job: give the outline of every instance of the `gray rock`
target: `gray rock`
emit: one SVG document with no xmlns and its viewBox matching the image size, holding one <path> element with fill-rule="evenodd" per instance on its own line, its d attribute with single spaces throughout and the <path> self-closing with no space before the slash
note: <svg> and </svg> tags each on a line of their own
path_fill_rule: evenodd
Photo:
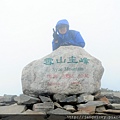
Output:
<svg viewBox="0 0 120 120">
<path fill-rule="evenodd" d="M 78 97 L 76 98 L 78 99 L 77 103 L 88 102 L 89 101 L 93 101 L 94 100 L 94 96 L 93 95 L 83 94 Z"/>
<path fill-rule="evenodd" d="M 77 99 L 76 95 L 71 95 L 73 96 L 70 96 L 60 100 L 60 102 L 64 102 L 67 103 L 65 102 L 70 103 L 77 103 Z"/>
<path fill-rule="evenodd" d="M 51 102 L 53 101 L 49 98 L 51 97 L 47 97 L 39 95 L 40 100 L 43 102 Z"/>
<path fill-rule="evenodd" d="M 101 106 L 106 105 L 106 103 L 101 101 L 89 101 L 84 105 L 89 106 Z"/>
<path fill-rule="evenodd" d="M 44 112 L 36 112 L 29 109 L 27 110 L 21 114 L 27 115 L 25 114 L 30 114 L 28 115 L 32 114 L 32 115 L 36 114 L 39 115 L 37 114 L 42 115 L 46 115 L 46 113 Z"/>
<path fill-rule="evenodd" d="M 15 103 L 14 98 L 18 95 L 8 95 L 4 94 L 4 96 L 0 96 L 0 106 L 1 106 L 5 104 L 6 105 L 10 105 Z"/>
<path fill-rule="evenodd" d="M 104 95 L 111 96 L 115 96 L 120 98 L 120 91 L 118 92 L 113 91 L 107 92 L 103 92 L 102 90 L 101 94 Z"/>
<path fill-rule="evenodd" d="M 64 107 L 63 108 L 68 111 L 73 112 L 75 112 L 77 110 L 73 107 L 75 106 L 69 105 L 64 105 Z"/>
<path fill-rule="evenodd" d="M 56 106 L 58 108 L 63 108 L 59 103 L 55 102 L 54 101 L 54 106 Z"/>
<path fill-rule="evenodd" d="M 115 108 L 113 109 L 120 110 L 120 104 L 114 104 L 116 103 L 112 104 L 111 105 Z"/>
<path fill-rule="evenodd" d="M 111 104 L 112 103 L 115 103 L 120 104 L 120 99 L 116 99 L 118 98 L 114 99 L 110 99 Z"/>
<path fill-rule="evenodd" d="M 5 103 L 0 103 L 0 106 L 5 106 L 7 104 Z"/>
<path fill-rule="evenodd" d="M 115 97 L 114 94 L 106 94 L 105 97 L 106 95 L 106 99 L 107 97 L 111 104 L 112 103 L 116 103 L 120 104 L 120 97 L 116 95 Z"/>
<path fill-rule="evenodd" d="M 32 104 L 40 101 L 40 99 L 33 97 L 23 94 L 22 94 L 19 96 L 14 98 L 15 101 L 19 104 Z"/>
<path fill-rule="evenodd" d="M 77 46 L 61 46 L 50 54 L 42 58 L 43 59 L 36 60 L 32 62 L 25 66 L 22 72 L 22 87 L 23 93 L 31 96 L 34 94 L 39 94 L 48 93 L 55 94 L 53 93 L 68 94 L 90 93 L 93 93 L 99 90 L 101 86 L 101 80 L 104 70 L 104 69 L 100 61 L 96 58 L 92 56 L 88 53 L 82 48 Z"/>
<path fill-rule="evenodd" d="M 62 115 L 66 114 L 70 114 L 72 113 L 68 111 L 60 108 L 59 108 L 52 110 L 46 113 L 49 114 L 53 114 Z"/>
<path fill-rule="evenodd" d="M 2 96 L 0 96 L 0 103 L 4 102 L 4 97 Z"/>
<path fill-rule="evenodd" d="M 101 101 L 90 101 L 85 104 L 78 104 L 77 107 L 80 108 L 86 107 L 89 106 L 96 106 L 96 107 L 105 105 L 107 104 Z"/>
<path fill-rule="evenodd" d="M 64 94 L 54 94 L 53 96 L 53 100 L 54 100 L 58 102 L 61 100 L 66 98 L 68 96 Z"/>
<path fill-rule="evenodd" d="M 45 102 L 43 103 L 38 103 L 33 105 L 33 111 L 40 112 L 44 112 L 42 113 L 46 112 L 45 113 L 49 111 L 54 109 L 54 103 L 52 102 Z"/>
<path fill-rule="evenodd" d="M 105 106 L 100 106 L 95 108 L 97 109 L 95 111 L 98 113 L 102 113 L 105 109 L 106 111 Z"/>
<path fill-rule="evenodd" d="M 26 106 L 25 105 L 21 105 L 13 104 L 14 105 L 6 106 L 0 106 L 0 114 L 18 114 L 24 112 L 26 110 Z"/>
<path fill-rule="evenodd" d="M 9 103 L 10 102 L 14 102 L 14 98 L 18 95 L 8 95 L 4 94 L 3 98 L 4 96 L 4 102 Z"/>
</svg>

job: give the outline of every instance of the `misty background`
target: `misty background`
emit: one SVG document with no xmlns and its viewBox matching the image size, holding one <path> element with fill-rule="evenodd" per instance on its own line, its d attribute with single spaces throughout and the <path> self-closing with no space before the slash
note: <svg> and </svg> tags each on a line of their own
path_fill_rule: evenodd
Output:
<svg viewBox="0 0 120 120">
<path fill-rule="evenodd" d="M 108 88 L 114 90 L 120 90 L 120 34 L 120 0 L 49 0 L 51 1 L 45 0 L 0 0 L 0 95 L 9 94 L 21 94 L 22 92 L 21 77 L 23 68 L 28 64 L 33 61 L 41 58 L 51 53 L 52 51 L 52 42 L 53 38 L 52 36 L 53 32 L 52 30 L 55 26 L 58 20 L 63 19 L 67 19 L 70 25 L 70 29 L 76 30 L 80 32 L 86 43 L 86 45 L 84 48 L 87 52 L 101 61 L 103 66 L 105 70 L 101 82 L 101 88 Z"/>
</svg>

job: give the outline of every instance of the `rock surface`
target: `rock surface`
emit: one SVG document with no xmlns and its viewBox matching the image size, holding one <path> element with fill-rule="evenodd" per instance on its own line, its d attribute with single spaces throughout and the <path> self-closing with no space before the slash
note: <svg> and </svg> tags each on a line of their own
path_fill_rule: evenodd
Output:
<svg viewBox="0 0 120 120">
<path fill-rule="evenodd" d="M 108 96 L 110 94 L 108 93 L 103 95 L 102 92 L 99 91 L 93 94 L 88 94 L 86 93 L 74 95 L 60 95 L 56 94 L 52 95 L 46 95 L 41 97 L 41 95 L 40 95 L 36 98 L 37 97 L 26 96 L 28 97 L 22 95 L 22 100 L 22 102 L 15 101 L 12 99 L 13 102 L 12 103 L 10 99 L 8 103 L 8 98 L 9 97 L 12 97 L 12 95 L 7 95 L 7 97 L 1 96 L 1 102 L 0 103 L 3 106 L 0 106 L 0 120 L 40 120 L 52 120 L 56 119 L 59 120 L 71 119 L 75 119 L 76 116 L 82 119 L 84 116 L 88 117 L 83 119 L 85 119 L 92 120 L 92 118 L 90 119 L 91 115 L 97 119 L 96 116 L 101 120 L 103 116 L 105 120 L 106 119 L 112 119 L 113 115 L 114 116 L 114 120 L 118 120 L 120 117 L 118 116 L 120 113 L 120 102 L 111 104 L 109 100 L 112 97 Z M 118 96 L 114 96 L 113 94 L 112 98 L 114 98 L 114 101 L 119 100 L 120 100 L 120 97 Z M 84 99 L 80 101 L 78 101 L 78 99 L 84 97 Z M 21 94 L 20 96 L 17 96 L 17 98 L 21 98 Z M 120 94 L 120 92 L 117 93 Z M 35 99 L 35 102 L 32 102 L 34 101 Z M 7 101 L 7 103 L 4 102 Z M 109 118 L 107 117 L 108 115 L 109 117 Z M 4 100 L 2 100 L 3 99 L 4 97 Z M 23 99 L 24 97 L 24 101 Z M 28 104 L 27 102 L 28 100 Z"/>
<path fill-rule="evenodd" d="M 99 90 L 101 85 L 101 80 L 104 70 L 104 69 L 100 61 L 96 58 L 92 56 L 83 49 L 83 48 L 75 46 L 61 46 L 50 54 L 41 59 L 33 61 L 26 66 L 24 68 L 22 72 L 22 85 L 23 93 L 32 96 L 40 94 L 44 94 L 48 93 L 53 94 L 57 93 L 62 94 L 70 94 L 89 93 L 93 93 Z"/>
<path fill-rule="evenodd" d="M 31 97 L 27 95 L 23 94 L 22 94 L 19 96 L 14 98 L 14 101 L 18 102 L 16 103 L 19 104 L 31 104 L 41 101 L 37 98 Z"/>
<path fill-rule="evenodd" d="M 4 106 L 0 106 L 0 114 L 18 114 L 24 112 L 26 110 L 26 106 L 25 105 L 21 105 L 13 104 L 14 105 Z"/>
</svg>

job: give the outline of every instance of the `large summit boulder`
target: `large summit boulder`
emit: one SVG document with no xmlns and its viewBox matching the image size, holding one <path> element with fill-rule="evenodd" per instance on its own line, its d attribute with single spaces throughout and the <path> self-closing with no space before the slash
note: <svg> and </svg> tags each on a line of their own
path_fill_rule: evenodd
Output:
<svg viewBox="0 0 120 120">
<path fill-rule="evenodd" d="M 81 47 L 73 46 L 61 46 L 50 54 L 46 56 L 41 59 L 36 60 L 30 63 L 26 66 L 24 68 L 22 72 L 22 85 L 23 93 L 32 96 L 42 94 L 55 94 L 53 93 L 65 94 L 69 95 L 70 94 L 91 93 L 97 92 L 100 89 L 101 85 L 101 80 L 104 70 L 104 69 L 100 61 L 96 58 L 92 56 L 82 48 Z"/>
</svg>

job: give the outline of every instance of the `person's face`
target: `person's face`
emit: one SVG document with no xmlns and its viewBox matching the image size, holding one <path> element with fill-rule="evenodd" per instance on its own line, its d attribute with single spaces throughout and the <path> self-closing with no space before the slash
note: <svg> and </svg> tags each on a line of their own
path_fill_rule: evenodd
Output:
<svg viewBox="0 0 120 120">
<path fill-rule="evenodd" d="M 67 31 L 67 27 L 65 26 L 61 26 L 58 30 L 60 34 L 65 34 Z"/>
</svg>

